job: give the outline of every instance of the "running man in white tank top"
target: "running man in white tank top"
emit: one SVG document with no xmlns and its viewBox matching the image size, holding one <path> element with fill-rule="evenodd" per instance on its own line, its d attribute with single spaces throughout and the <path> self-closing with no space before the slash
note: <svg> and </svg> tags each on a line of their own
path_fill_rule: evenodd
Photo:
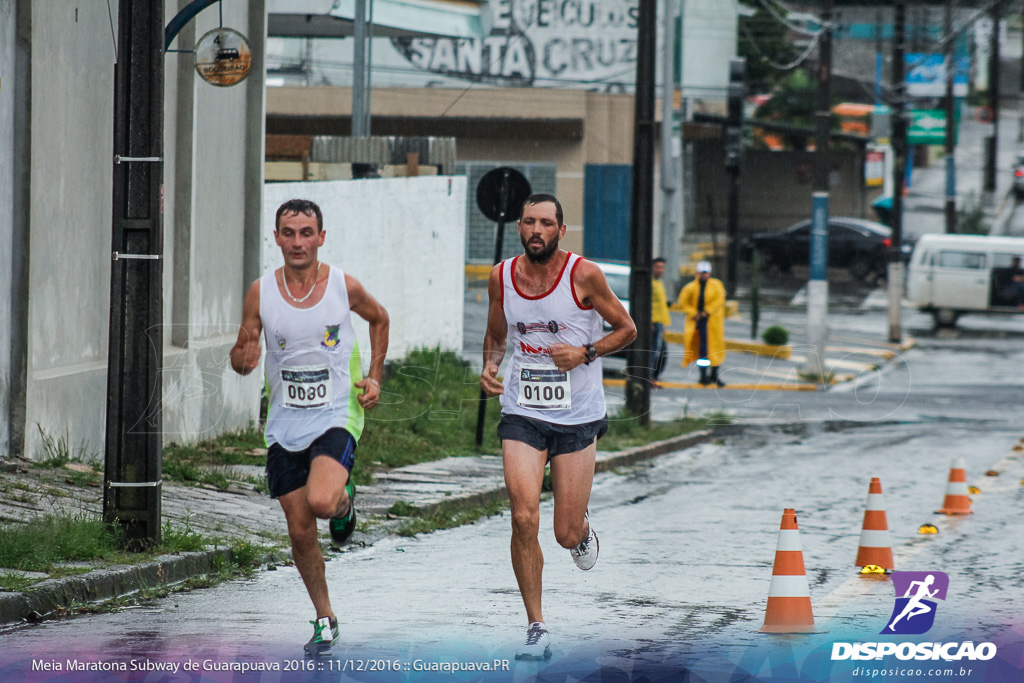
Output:
<svg viewBox="0 0 1024 683">
<path fill-rule="evenodd" d="M 540 497 L 546 463 L 550 462 L 554 496 L 554 535 L 581 569 L 592 569 L 598 557 L 598 539 L 589 519 L 588 506 L 596 459 L 596 442 L 607 427 L 600 358 L 623 347 L 636 337 L 635 325 L 596 265 L 558 248 L 565 231 L 561 207 L 555 196 L 539 194 L 527 198 L 517 226 L 526 254 L 502 262 L 492 269 L 489 281 L 489 318 L 483 345 L 484 367 L 480 381 L 488 396 L 501 395 L 502 416 L 497 433 L 502 442 L 504 474 L 512 512 L 512 564 L 527 613 L 528 627 L 526 642 L 517 650 L 516 659 L 544 659 L 550 656 L 549 638 L 541 607 L 542 550 L 538 541 Z M 509 341 L 514 349 L 502 384 L 496 377 Z M 612 331 L 604 336 L 602 319 L 611 325 Z"/>
<path fill-rule="evenodd" d="M 329 519 L 329 529 L 336 543 L 345 542 L 355 526 L 354 487 L 350 481 L 356 445 L 363 429 L 363 411 L 377 406 L 389 335 L 389 319 L 386 310 L 352 277 L 340 269 L 318 261 L 317 254 L 325 239 L 321 209 L 308 200 L 289 200 L 277 210 L 274 235 L 284 257 L 284 266 L 253 283 L 246 295 L 238 338 L 230 353 L 232 368 L 245 375 L 259 366 L 261 335 L 267 341 L 266 382 L 269 389 L 267 478 L 271 496 L 278 499 L 286 516 L 293 557 L 316 611 L 313 636 L 305 647 L 307 656 L 326 656 L 339 638 L 339 624 L 330 603 L 318 533 L 318 519 Z M 371 357 L 368 377 L 362 378 L 359 348 L 350 322 L 350 310 L 369 322 Z"/>
</svg>

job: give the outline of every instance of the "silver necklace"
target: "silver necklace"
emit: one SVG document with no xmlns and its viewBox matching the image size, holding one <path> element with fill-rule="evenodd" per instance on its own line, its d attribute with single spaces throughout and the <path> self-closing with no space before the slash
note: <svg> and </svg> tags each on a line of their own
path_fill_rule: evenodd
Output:
<svg viewBox="0 0 1024 683">
<path fill-rule="evenodd" d="M 282 268 L 282 277 L 286 293 L 291 300 L 296 303 L 301 303 L 307 300 L 312 295 L 317 283 L 320 264 L 318 263 L 316 274 L 313 285 L 307 294 L 301 298 L 297 298 L 291 294 L 288 285 L 285 273 L 286 273 L 286 268 Z"/>
</svg>

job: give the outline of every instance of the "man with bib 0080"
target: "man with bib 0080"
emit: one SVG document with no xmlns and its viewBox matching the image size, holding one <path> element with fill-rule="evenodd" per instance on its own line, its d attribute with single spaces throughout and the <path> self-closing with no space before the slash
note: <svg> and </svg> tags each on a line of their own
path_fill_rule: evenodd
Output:
<svg viewBox="0 0 1024 683">
<path fill-rule="evenodd" d="M 482 386 L 488 395 L 501 395 L 502 415 L 497 431 L 502 443 L 504 475 L 510 500 L 512 520 L 511 558 L 529 623 L 526 640 L 515 656 L 520 659 L 545 659 L 551 654 L 541 603 L 543 557 L 539 541 L 539 505 L 546 464 L 550 462 L 554 499 L 554 536 L 581 569 L 591 569 L 598 559 L 598 539 L 590 520 L 588 506 L 594 473 L 597 440 L 608 428 L 600 357 L 624 347 L 636 337 L 635 325 L 596 265 L 558 247 L 566 232 L 560 203 L 553 195 L 534 194 L 525 201 L 517 227 L 526 253 L 496 264 L 489 276 L 489 314 L 483 349 Z M 502 382 L 496 377 L 508 343 L 514 348 Z M 602 319 L 611 325 L 612 331 L 604 336 Z"/>
<path fill-rule="evenodd" d="M 266 425 L 268 486 L 271 497 L 278 499 L 285 514 L 295 563 L 316 611 L 313 636 L 305 646 L 306 656 L 324 656 L 339 639 L 339 626 L 329 598 L 323 557 L 318 538 L 318 519 L 329 519 L 329 530 L 336 543 L 343 543 L 355 528 L 354 486 L 350 480 L 357 442 L 363 430 L 364 411 L 377 406 L 389 335 L 389 314 L 356 279 L 334 266 L 318 262 L 318 250 L 325 242 L 321 209 L 309 200 L 293 199 L 281 205 L 276 213 L 274 237 L 284 256 L 284 266 L 254 282 L 246 295 L 238 338 L 230 353 L 232 368 L 246 375 L 259 365 L 261 335 L 268 346 L 265 373 L 270 398 Z M 371 351 L 368 377 L 362 377 L 360 348 L 352 327 L 350 311 L 368 320 Z"/>
</svg>

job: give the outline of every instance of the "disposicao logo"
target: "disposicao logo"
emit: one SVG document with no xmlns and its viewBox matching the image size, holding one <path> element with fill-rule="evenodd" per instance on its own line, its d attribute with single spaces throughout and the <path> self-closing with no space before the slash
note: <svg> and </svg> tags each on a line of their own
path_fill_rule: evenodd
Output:
<svg viewBox="0 0 1024 683">
<path fill-rule="evenodd" d="M 937 571 L 919 572 L 892 572 L 891 577 L 896 596 L 893 611 L 880 635 L 920 635 L 930 630 L 934 623 L 938 604 L 936 600 L 945 601 L 949 585 L 949 578 L 945 573 Z M 878 660 L 893 654 L 900 660 L 988 660 L 994 658 L 998 650 L 993 643 L 975 643 L 968 641 L 943 643 L 931 642 L 883 642 L 833 643 L 831 660 Z"/>
<path fill-rule="evenodd" d="M 945 601 L 950 580 L 945 573 L 936 571 L 927 572 L 893 572 L 891 577 L 896 596 L 894 608 L 887 624 L 880 633 L 908 635 L 924 634 L 933 627 L 937 606 L 936 599 Z"/>
</svg>

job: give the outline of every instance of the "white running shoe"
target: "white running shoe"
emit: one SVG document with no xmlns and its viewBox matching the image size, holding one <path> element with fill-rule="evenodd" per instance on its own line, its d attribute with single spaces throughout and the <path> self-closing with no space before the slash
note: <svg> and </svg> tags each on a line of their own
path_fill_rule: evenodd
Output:
<svg viewBox="0 0 1024 683">
<path fill-rule="evenodd" d="M 545 625 L 541 622 L 533 622 L 529 626 L 525 643 L 518 648 L 515 659 L 520 660 L 543 660 L 551 657 L 550 640 L 549 635 Z"/>
<path fill-rule="evenodd" d="M 594 567 L 597 561 L 599 552 L 599 545 L 598 538 L 592 523 L 589 519 L 589 510 L 584 517 L 588 521 L 589 529 L 588 536 L 575 548 L 570 549 L 570 553 L 576 565 L 583 570 L 589 570 Z"/>
</svg>

